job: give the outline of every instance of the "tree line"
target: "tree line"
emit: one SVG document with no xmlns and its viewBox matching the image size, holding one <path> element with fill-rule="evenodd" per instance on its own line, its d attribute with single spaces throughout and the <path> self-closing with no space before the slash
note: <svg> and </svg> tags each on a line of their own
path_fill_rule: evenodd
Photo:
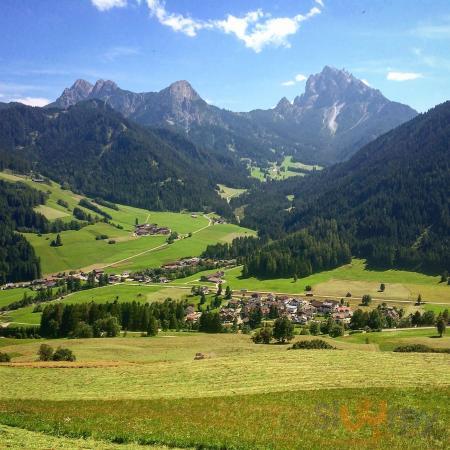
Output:
<svg viewBox="0 0 450 450">
<path fill-rule="evenodd" d="M 158 328 L 165 330 L 178 330 L 188 327 L 185 321 L 185 309 L 188 305 L 187 301 L 178 301 L 167 299 L 163 302 L 146 303 L 132 302 L 121 302 L 115 301 L 102 304 L 93 302 L 82 304 L 70 304 L 58 303 L 46 305 L 42 313 L 40 327 L 40 334 L 44 337 L 50 338 L 71 337 L 116 336 L 120 330 L 147 332 L 150 336 L 158 333 Z"/>
</svg>

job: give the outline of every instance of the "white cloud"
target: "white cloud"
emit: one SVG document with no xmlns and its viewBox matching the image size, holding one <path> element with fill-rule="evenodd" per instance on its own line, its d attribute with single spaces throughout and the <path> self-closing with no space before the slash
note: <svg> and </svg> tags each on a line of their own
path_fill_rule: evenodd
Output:
<svg viewBox="0 0 450 450">
<path fill-rule="evenodd" d="M 227 34 L 232 34 L 244 43 L 246 47 L 251 49 L 258 53 L 265 47 L 270 45 L 277 47 L 290 47 L 288 37 L 297 33 L 301 23 L 313 17 L 322 11 L 317 7 L 312 7 L 306 15 L 299 14 L 293 17 L 285 17 L 275 18 L 259 9 L 255 11 L 251 11 L 240 17 L 228 14 L 225 20 L 211 20 L 205 21 L 185 16 L 181 14 L 168 12 L 162 0 L 146 0 L 151 13 L 161 24 L 170 27 L 173 31 L 183 33 L 190 37 L 195 37 L 200 30 L 205 29 L 222 31 Z"/>
<path fill-rule="evenodd" d="M 301 82 L 306 80 L 308 78 L 303 74 L 297 74 L 295 77 L 295 81 L 297 82 Z"/>
<path fill-rule="evenodd" d="M 270 45 L 277 47 L 290 47 L 288 37 L 297 33 L 301 23 L 313 17 L 321 12 L 320 8 L 314 7 L 305 15 L 299 14 L 293 17 L 272 18 L 271 15 L 260 10 L 249 12 L 244 16 L 239 18 L 229 14 L 226 20 L 217 21 L 213 22 L 216 28 L 228 34 L 234 34 L 239 40 L 243 41 L 246 47 L 250 48 L 258 53 L 265 47 Z"/>
<path fill-rule="evenodd" d="M 406 81 L 415 80 L 423 77 L 424 76 L 420 73 L 412 72 L 403 72 L 390 71 L 387 75 L 387 79 L 393 81 Z"/>
<path fill-rule="evenodd" d="M 140 54 L 140 50 L 139 49 L 134 47 L 120 46 L 116 46 L 111 48 L 104 53 L 103 58 L 104 60 L 109 61 L 113 61 L 119 58 L 128 56 L 132 56 Z"/>
<path fill-rule="evenodd" d="M 92 4 L 100 11 L 106 11 L 116 7 L 123 7 L 127 6 L 127 0 L 91 0 Z"/>
<path fill-rule="evenodd" d="M 365 79 L 361 79 L 361 80 L 366 86 L 371 87 L 371 84 Z"/>
<path fill-rule="evenodd" d="M 153 16 L 156 17 L 161 24 L 170 27 L 174 31 L 183 33 L 191 37 L 195 37 L 198 31 L 204 28 L 211 28 L 211 26 L 206 22 L 186 17 L 180 14 L 170 13 L 166 10 L 164 2 L 157 0 L 147 0 L 147 4 L 150 11 Z"/>
<path fill-rule="evenodd" d="M 21 103 L 30 106 L 35 106 L 42 107 L 50 103 L 52 101 L 46 98 L 32 97 L 23 97 L 25 98 L 20 98 L 12 100 L 10 101 L 13 101 Z"/>
<path fill-rule="evenodd" d="M 287 87 L 295 85 L 297 83 L 305 81 L 308 78 L 303 74 L 299 74 L 295 75 L 294 79 L 286 81 L 281 83 L 281 85 Z"/>
<path fill-rule="evenodd" d="M 323 0 L 315 0 L 316 3 L 323 8 L 324 6 Z"/>
</svg>

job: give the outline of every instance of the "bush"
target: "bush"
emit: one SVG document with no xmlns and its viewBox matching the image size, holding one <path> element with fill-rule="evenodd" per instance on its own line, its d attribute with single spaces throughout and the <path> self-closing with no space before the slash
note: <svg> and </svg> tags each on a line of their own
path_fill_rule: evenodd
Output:
<svg viewBox="0 0 450 450">
<path fill-rule="evenodd" d="M 314 339 L 310 340 L 305 340 L 296 342 L 289 348 L 292 349 L 334 349 L 336 348 L 329 344 L 325 341 L 321 339 Z"/>
<path fill-rule="evenodd" d="M 10 362 L 11 360 L 11 356 L 9 354 L 0 352 L 0 363 L 6 362 Z"/>
<path fill-rule="evenodd" d="M 102 234 L 97 236 L 96 235 L 95 240 L 105 240 L 109 238 L 109 236 L 105 234 Z"/>
<path fill-rule="evenodd" d="M 42 361 L 49 361 L 53 359 L 54 350 L 53 349 L 50 345 L 45 344 L 41 344 L 41 345 L 38 351 L 39 360 Z"/>
<path fill-rule="evenodd" d="M 101 337 L 105 336 L 110 337 L 116 337 L 120 332 L 120 326 L 118 321 L 115 316 L 110 316 L 102 319 L 98 319 L 93 326 L 93 332 L 95 337 Z"/>
<path fill-rule="evenodd" d="M 269 344 L 272 339 L 272 328 L 270 327 L 265 326 L 257 331 L 256 332 L 252 337 L 253 342 L 257 344 Z"/>
<path fill-rule="evenodd" d="M 93 329 L 93 327 L 88 324 L 84 322 L 80 322 L 75 329 L 71 337 L 76 338 L 92 338 L 94 334 Z"/>
<path fill-rule="evenodd" d="M 53 361 L 75 361 L 76 359 L 75 355 L 73 353 L 70 349 L 61 347 L 57 347 L 59 348 L 54 352 L 53 357 Z"/>
<path fill-rule="evenodd" d="M 344 334 L 344 326 L 337 324 L 336 324 L 332 326 L 329 332 L 330 337 L 337 338 L 335 337 L 343 336 Z"/>
<path fill-rule="evenodd" d="M 410 344 L 408 345 L 404 345 L 396 347 L 393 351 L 396 352 L 403 352 L 407 353 L 407 352 L 430 353 L 450 353 L 450 348 L 437 349 L 426 346 L 428 345 L 420 344 Z"/>
<path fill-rule="evenodd" d="M 300 332 L 300 335 L 310 335 L 310 333 L 308 329 L 309 328 L 303 327 Z"/>
<path fill-rule="evenodd" d="M 110 240 L 109 239 L 108 244 L 114 244 L 117 242 L 114 240 Z"/>
</svg>

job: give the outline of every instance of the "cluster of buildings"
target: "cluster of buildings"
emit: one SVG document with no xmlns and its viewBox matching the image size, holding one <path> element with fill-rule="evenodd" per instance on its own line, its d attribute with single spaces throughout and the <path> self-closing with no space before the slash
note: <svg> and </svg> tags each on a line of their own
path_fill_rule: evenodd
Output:
<svg viewBox="0 0 450 450">
<path fill-rule="evenodd" d="M 134 236 L 140 237 L 138 236 L 159 235 L 168 235 L 171 233 L 171 229 L 167 227 L 159 226 L 156 224 L 150 224 L 147 223 L 143 224 L 139 224 L 135 225 Z"/>
<path fill-rule="evenodd" d="M 352 309 L 348 306 L 342 305 L 339 301 L 331 300 L 326 300 L 322 301 L 314 300 L 310 301 L 305 299 L 286 296 L 275 296 L 272 294 L 263 297 L 258 294 L 252 294 L 250 298 L 232 299 L 228 302 L 227 306 L 220 309 L 220 316 L 224 324 L 237 322 L 237 324 L 249 322 L 249 318 L 255 309 L 259 309 L 263 318 L 266 319 L 278 317 L 288 317 L 293 323 L 300 324 L 305 324 L 314 319 L 319 315 L 332 317 L 335 320 L 342 323 L 349 323 L 353 313 Z"/>
<path fill-rule="evenodd" d="M 219 284 L 223 284 L 225 281 L 223 278 L 225 274 L 224 271 L 221 271 L 221 270 L 214 273 L 206 275 L 201 276 L 200 281 L 208 282 L 213 283 L 217 285 Z"/>
</svg>

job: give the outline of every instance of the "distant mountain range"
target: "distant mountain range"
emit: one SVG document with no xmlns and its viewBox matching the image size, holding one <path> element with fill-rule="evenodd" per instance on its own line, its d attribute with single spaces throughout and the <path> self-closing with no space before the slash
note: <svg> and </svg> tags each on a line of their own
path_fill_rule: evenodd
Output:
<svg viewBox="0 0 450 450">
<path fill-rule="evenodd" d="M 238 113 L 222 109 L 205 102 L 187 81 L 178 81 L 158 92 L 136 93 L 119 88 L 113 81 L 98 80 L 94 85 L 84 80 L 77 80 L 72 87 L 65 89 L 61 96 L 47 107 L 67 108 L 83 100 L 100 99 L 128 118 L 142 125 L 161 126 L 181 131 L 196 144 L 204 148 L 225 152 L 235 152 L 239 157 L 249 158 L 258 163 L 263 164 L 286 155 L 292 155 L 305 162 L 325 164 L 330 164 L 347 159 L 362 146 L 375 138 L 415 116 L 417 112 L 408 106 L 389 101 L 380 92 L 368 86 L 347 72 L 326 66 L 321 73 L 308 77 L 305 93 L 295 98 L 292 104 L 284 97 L 274 109 Z"/>
</svg>

